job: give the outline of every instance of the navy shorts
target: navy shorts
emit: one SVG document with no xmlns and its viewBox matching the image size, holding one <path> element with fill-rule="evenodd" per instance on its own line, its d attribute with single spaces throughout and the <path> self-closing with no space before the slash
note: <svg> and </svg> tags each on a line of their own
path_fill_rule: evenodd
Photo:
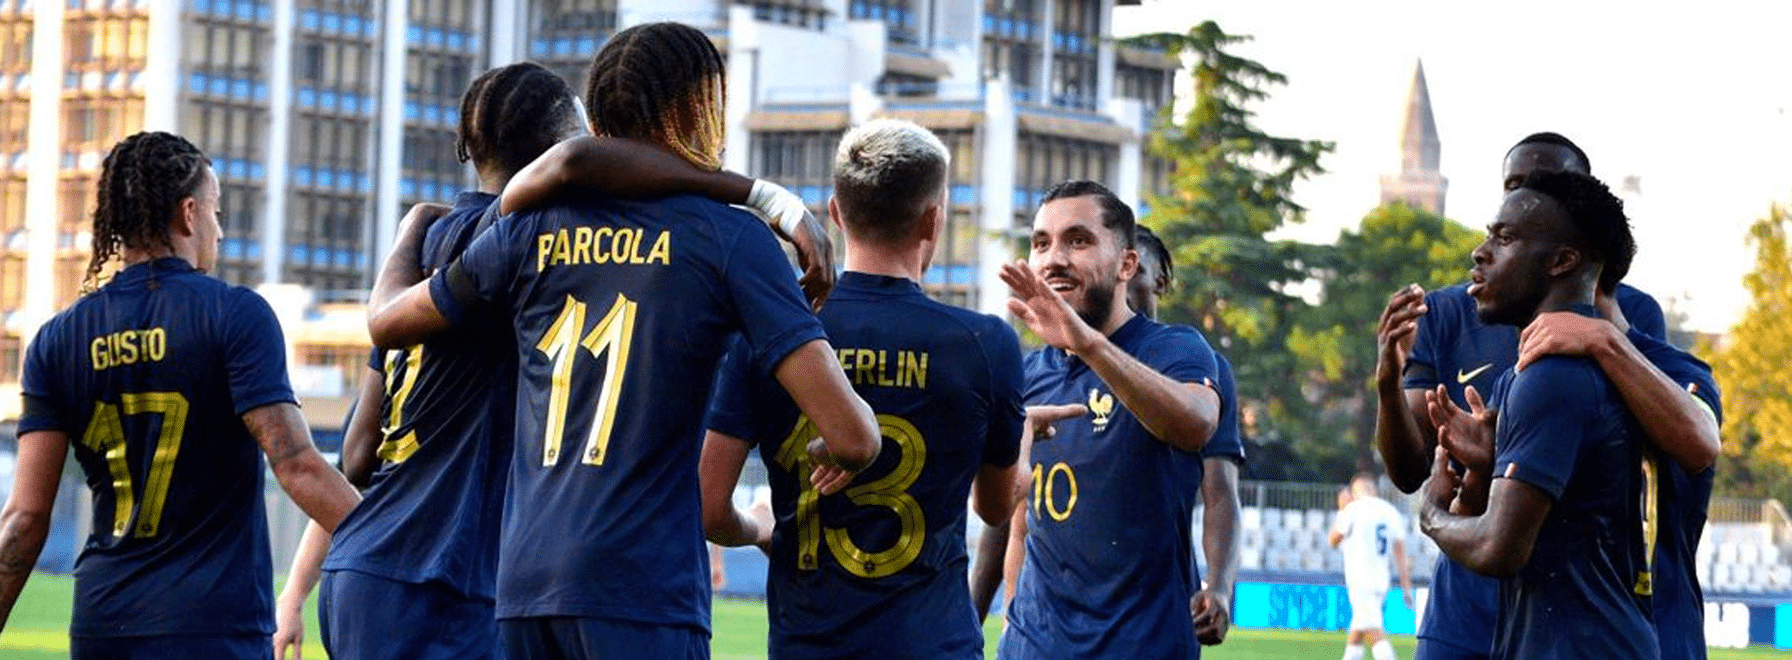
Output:
<svg viewBox="0 0 1792 660">
<path fill-rule="evenodd" d="M 512 660 L 708 660 L 710 656 L 710 634 L 703 629 L 689 626 L 659 625 L 619 620 L 575 617 L 533 617 L 501 620 L 499 625 L 506 656 Z"/>
<path fill-rule="evenodd" d="M 1477 653 L 1436 639 L 1422 637 L 1418 639 L 1414 655 L 1414 660 L 1489 660 L 1491 650 L 1485 650 Z"/>
<path fill-rule="evenodd" d="M 269 660 L 273 657 L 271 636 L 263 634 L 209 636 L 175 635 L 120 637 L 88 637 L 70 636 L 70 660 L 187 660 L 193 658 L 215 658 L 223 660 Z"/>
<path fill-rule="evenodd" d="M 418 584 L 392 580 L 350 570 L 325 571 L 320 591 L 319 616 L 322 643 L 333 660 L 350 660 L 402 658 L 420 660 L 445 659 L 493 660 L 500 657 L 493 601 L 470 598 L 439 583 Z"/>
</svg>

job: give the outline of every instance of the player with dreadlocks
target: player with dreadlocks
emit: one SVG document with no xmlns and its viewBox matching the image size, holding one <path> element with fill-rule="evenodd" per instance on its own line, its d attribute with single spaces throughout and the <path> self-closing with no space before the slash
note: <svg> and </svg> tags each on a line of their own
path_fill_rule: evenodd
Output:
<svg viewBox="0 0 1792 660">
<path fill-rule="evenodd" d="M 310 529 L 279 604 L 275 655 L 303 641 L 302 604 L 316 579 L 320 559 L 325 576 L 320 618 L 326 647 L 334 658 L 485 658 L 496 654 L 497 638 L 493 610 L 500 507 L 509 459 L 515 400 L 515 355 L 506 347 L 509 328 L 491 324 L 442 334 L 404 350 L 375 351 L 363 384 L 361 413 L 351 420 L 344 447 L 344 468 L 353 483 L 368 487 L 366 501 L 349 517 L 322 558 L 328 536 Z M 519 62 L 477 76 L 463 96 L 456 155 L 479 173 L 480 190 L 462 193 L 446 216 L 429 223 L 439 207 L 418 209 L 406 226 L 408 239 L 397 250 L 417 256 L 417 266 L 427 273 L 445 268 L 478 234 L 499 193 L 518 171 L 583 125 L 571 87 L 540 65 Z M 691 190 L 738 201 L 753 182 L 737 175 L 702 170 L 665 151 L 644 143 L 600 140 L 591 145 L 591 155 L 609 164 L 595 186 L 628 195 Z M 483 392 L 489 405 L 465 405 L 469 395 Z M 390 602 L 409 602 L 406 608 L 381 607 Z"/>
<path fill-rule="evenodd" d="M 317 453 L 286 377 L 284 340 L 270 306 L 253 292 L 203 275 L 215 264 L 220 237 L 217 180 L 203 152 L 176 134 L 135 133 L 114 147 L 103 163 L 85 296 L 44 325 L 29 347 L 23 379 L 24 413 L 19 423 L 19 454 L 15 487 L 0 518 L 0 626 L 6 620 L 42 548 L 65 457 L 71 444 L 94 492 L 92 530 L 77 564 L 70 653 L 73 658 L 258 658 L 267 656 L 272 622 L 271 567 L 263 496 L 261 451 L 282 486 L 323 529 L 334 529 L 358 499 L 352 487 Z M 124 269 L 98 287 L 99 275 L 116 256 Z"/>
<path fill-rule="evenodd" d="M 369 331 L 377 346 L 400 348 L 499 318 L 509 331 L 517 358 L 514 456 L 505 499 L 512 505 L 502 521 L 495 605 L 507 657 L 707 658 L 710 593 L 697 485 L 698 452 L 710 384 L 731 336 L 741 335 L 756 366 L 774 373 L 827 439 L 808 447 L 822 468 L 854 473 L 875 459 L 881 441 L 869 408 L 854 395 L 769 230 L 753 217 L 706 199 L 680 194 L 641 202 L 584 193 L 535 210 L 512 214 L 478 237 L 455 262 L 426 281 L 399 249 L 383 268 L 370 303 Z M 674 153 L 691 166 L 713 170 L 720 160 L 721 59 L 701 31 L 673 23 L 653 23 L 630 28 L 614 36 L 593 63 L 594 94 L 587 118 L 598 135 L 644 141 Z"/>
</svg>

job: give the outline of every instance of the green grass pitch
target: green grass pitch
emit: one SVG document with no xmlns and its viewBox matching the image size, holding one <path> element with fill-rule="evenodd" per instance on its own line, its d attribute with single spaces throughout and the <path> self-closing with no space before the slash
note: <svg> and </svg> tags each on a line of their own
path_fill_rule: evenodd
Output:
<svg viewBox="0 0 1792 660">
<path fill-rule="evenodd" d="M 13 612 L 4 634 L 0 634 L 0 655 L 9 660 L 58 660 L 68 658 L 67 630 L 72 600 L 72 577 L 39 574 L 33 576 Z M 1224 645 L 1204 650 L 1203 660 L 1336 660 L 1342 653 L 1343 634 L 1330 632 L 1234 629 Z M 766 619 L 763 602 L 753 601 L 716 600 L 714 612 L 714 634 L 712 656 L 715 660 L 757 660 L 765 657 Z M 1758 658 L 1789 658 L 1792 652 L 1756 647 L 1744 650 L 1711 649 L 1710 660 L 1742 660 Z M 318 640 L 314 597 L 306 608 L 308 623 L 304 657 L 310 659 L 327 658 Z M 1399 658 L 1411 658 L 1414 641 L 1410 636 L 1396 636 L 1393 640 Z M 988 655 L 992 657 L 999 624 L 992 620 L 985 628 Z"/>
</svg>

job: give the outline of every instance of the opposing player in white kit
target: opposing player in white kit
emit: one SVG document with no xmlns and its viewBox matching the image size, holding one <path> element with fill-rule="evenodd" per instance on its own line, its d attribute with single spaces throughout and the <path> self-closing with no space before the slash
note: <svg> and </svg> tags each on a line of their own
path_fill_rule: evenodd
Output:
<svg viewBox="0 0 1792 660">
<path fill-rule="evenodd" d="M 1377 496 L 1375 482 L 1371 476 L 1359 475 L 1351 481 L 1348 503 L 1340 494 L 1341 510 L 1329 535 L 1329 544 L 1342 550 L 1348 597 L 1352 612 L 1343 660 L 1362 660 L 1365 645 L 1370 646 L 1374 660 L 1394 660 L 1395 654 L 1384 632 L 1382 611 L 1391 577 L 1388 562 L 1390 550 L 1398 568 L 1403 595 L 1408 609 L 1413 606 L 1409 567 L 1403 539 L 1405 526 L 1401 516 L 1395 507 Z"/>
</svg>

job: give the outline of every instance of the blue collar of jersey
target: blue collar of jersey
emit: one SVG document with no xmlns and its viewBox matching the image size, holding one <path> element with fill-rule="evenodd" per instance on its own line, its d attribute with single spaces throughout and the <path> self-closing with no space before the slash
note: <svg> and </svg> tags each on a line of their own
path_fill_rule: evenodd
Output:
<svg viewBox="0 0 1792 660">
<path fill-rule="evenodd" d="M 842 271 L 837 285 L 841 289 L 883 294 L 921 294 L 920 284 L 908 278 L 874 274 L 855 271 Z"/>
<path fill-rule="evenodd" d="M 482 209 L 489 205 L 492 201 L 496 200 L 498 196 L 493 194 L 475 190 L 476 191 L 463 191 L 457 194 L 454 205 L 455 208 L 467 208 L 476 206 Z"/>
<path fill-rule="evenodd" d="M 129 284 L 159 276 L 177 275 L 196 271 L 198 270 L 183 258 L 172 256 L 165 256 L 130 265 L 118 272 L 111 280 L 108 286 L 115 284 Z"/>
</svg>

